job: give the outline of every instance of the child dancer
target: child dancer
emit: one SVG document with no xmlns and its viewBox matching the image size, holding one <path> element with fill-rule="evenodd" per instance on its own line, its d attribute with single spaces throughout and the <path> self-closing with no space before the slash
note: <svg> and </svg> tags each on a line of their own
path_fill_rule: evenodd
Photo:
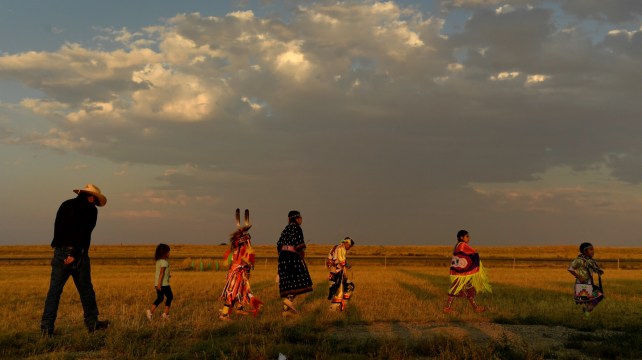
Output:
<svg viewBox="0 0 642 360">
<path fill-rule="evenodd" d="M 326 266 L 330 270 L 329 278 L 330 284 L 328 298 L 331 302 L 330 310 L 335 311 L 344 311 L 349 300 L 354 289 L 354 285 L 349 279 L 344 270 L 352 268 L 347 262 L 347 253 L 354 245 L 354 241 L 349 237 L 345 237 L 339 244 L 334 246 L 328 255 Z"/>
<path fill-rule="evenodd" d="M 485 307 L 475 304 L 475 296 L 477 292 L 492 291 L 488 278 L 480 260 L 479 255 L 473 248 L 469 246 L 470 236 L 466 230 L 460 230 L 457 234 L 457 243 L 454 248 L 451 262 L 450 273 L 451 286 L 449 292 L 446 306 L 444 312 L 449 313 L 453 313 L 452 304 L 455 297 L 466 297 L 476 312 L 485 312 Z"/>
<path fill-rule="evenodd" d="M 593 258 L 594 254 L 594 249 L 592 244 L 586 242 L 581 244 L 579 248 L 580 254 L 572 262 L 567 270 L 576 278 L 575 285 L 575 295 L 574 297 L 576 304 L 582 304 L 585 316 L 589 316 L 590 312 L 605 298 L 602 292 L 601 276 L 604 272 Z M 594 285 L 593 274 L 598 273 L 599 285 Z"/>
<path fill-rule="evenodd" d="M 244 310 L 244 306 L 251 305 L 253 309 L 251 312 L 255 317 L 260 310 L 263 303 L 252 294 L 249 281 L 251 268 L 253 270 L 255 259 L 255 255 L 251 245 L 251 237 L 248 231 L 251 227 L 249 223 L 249 211 L 245 209 L 245 224 L 242 228 L 240 225 L 240 209 L 236 209 L 236 214 L 237 230 L 230 235 L 231 248 L 225 253 L 225 260 L 224 264 L 229 265 L 226 284 L 220 297 L 224 300 L 224 306 L 220 313 L 219 319 L 226 321 L 231 320 L 230 315 L 230 309 L 234 306 L 236 312 L 242 314 L 249 314 Z"/>
<path fill-rule="evenodd" d="M 153 314 L 160 303 L 166 298 L 165 305 L 165 309 L 160 318 L 169 319 L 169 312 L 172 300 L 173 300 L 173 294 L 169 282 L 171 275 L 168 260 L 170 253 L 170 247 L 167 245 L 162 243 L 157 246 L 155 254 L 156 265 L 155 280 L 155 288 L 157 296 L 156 300 L 153 303 L 151 309 L 146 310 L 146 316 L 151 322 Z"/>
</svg>

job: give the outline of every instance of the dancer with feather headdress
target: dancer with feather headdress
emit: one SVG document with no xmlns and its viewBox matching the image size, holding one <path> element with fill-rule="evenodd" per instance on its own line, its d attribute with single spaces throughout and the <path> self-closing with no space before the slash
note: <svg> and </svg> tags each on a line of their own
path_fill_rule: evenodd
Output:
<svg viewBox="0 0 642 360">
<path fill-rule="evenodd" d="M 225 254 L 224 259 L 224 264 L 229 266 L 226 283 L 220 298 L 224 300 L 224 306 L 220 313 L 219 319 L 226 321 L 231 320 L 230 315 L 230 311 L 234 308 L 235 312 L 241 314 L 253 314 L 255 317 L 260 311 L 263 303 L 256 297 L 252 294 L 249 281 L 250 277 L 250 271 L 254 268 L 255 258 L 255 253 L 251 246 L 251 237 L 248 231 L 252 226 L 249 222 L 249 210 L 245 209 L 245 217 L 244 226 L 240 226 L 240 209 L 236 209 L 236 220 L 237 230 L 230 235 L 230 248 Z M 245 306 L 250 306 L 252 309 L 248 312 Z"/>
</svg>

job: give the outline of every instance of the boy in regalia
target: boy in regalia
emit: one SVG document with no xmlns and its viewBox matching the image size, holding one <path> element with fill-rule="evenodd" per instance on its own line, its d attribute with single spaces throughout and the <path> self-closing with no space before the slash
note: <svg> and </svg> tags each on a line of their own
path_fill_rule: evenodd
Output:
<svg viewBox="0 0 642 360">
<path fill-rule="evenodd" d="M 594 254 L 594 249 L 592 244 L 586 242 L 581 244 L 579 248 L 580 254 L 573 261 L 567 270 L 576 278 L 575 285 L 575 294 L 574 299 L 576 303 L 583 305 L 583 311 L 585 316 L 589 316 L 589 313 L 604 299 L 604 295 L 602 291 L 601 276 L 604 272 L 593 258 Z M 599 284 L 595 286 L 593 274 L 598 274 Z"/>
<path fill-rule="evenodd" d="M 330 252 L 327 259 L 326 265 L 330 272 L 329 277 L 330 286 L 328 298 L 331 302 L 330 310 L 337 311 L 344 311 L 349 300 L 354 289 L 354 285 L 349 279 L 344 270 L 352 268 L 347 262 L 347 253 L 354 245 L 354 241 L 349 237 L 345 237 L 339 244 L 334 246 Z"/>
</svg>

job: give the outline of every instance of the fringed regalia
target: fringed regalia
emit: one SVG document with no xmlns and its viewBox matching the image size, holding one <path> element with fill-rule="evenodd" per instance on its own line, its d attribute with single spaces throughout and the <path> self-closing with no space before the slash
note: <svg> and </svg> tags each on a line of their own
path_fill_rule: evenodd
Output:
<svg viewBox="0 0 642 360">
<path fill-rule="evenodd" d="M 260 310 L 263 303 L 252 294 L 250 284 L 250 271 L 254 268 L 255 258 L 255 253 L 251 246 L 251 237 L 248 231 L 251 226 L 249 223 L 249 214 L 246 209 L 246 223 L 244 227 L 241 227 L 230 236 L 231 247 L 225 254 L 224 259 L 224 265 L 230 265 L 226 279 L 226 283 L 220 297 L 225 303 L 221 315 L 221 319 L 229 319 L 229 314 L 230 308 L 235 307 L 236 312 L 243 314 L 249 313 L 244 309 L 248 305 L 252 307 L 251 313 L 256 316 Z M 237 222 L 239 217 L 237 208 Z"/>
<path fill-rule="evenodd" d="M 285 298 L 309 292 L 313 290 L 311 278 L 306 264 L 304 260 L 304 252 L 306 247 L 304 240 L 302 229 L 296 222 L 291 221 L 282 232 L 277 244 L 277 250 L 279 255 L 278 260 L 279 289 L 281 298 Z"/>
<path fill-rule="evenodd" d="M 461 240 L 455 247 L 453 251 L 453 256 L 451 262 L 450 273 L 451 287 L 449 291 L 449 295 L 454 296 L 472 297 L 476 292 L 492 292 L 488 277 L 480 260 L 479 255 L 473 248 Z"/>
<path fill-rule="evenodd" d="M 586 311 L 590 311 L 600 302 L 604 299 L 604 295 L 602 291 L 601 278 L 599 276 L 599 285 L 594 284 L 593 275 L 595 272 L 599 275 L 602 271 L 597 262 L 593 259 L 580 253 L 571 263 L 568 270 L 573 270 L 580 276 L 576 279 L 575 284 L 574 299 L 576 304 L 581 304 L 585 306 Z M 579 280 L 581 276 L 582 281 Z"/>
<path fill-rule="evenodd" d="M 354 289 L 354 284 L 348 280 L 348 276 L 345 272 L 347 264 L 347 251 L 343 243 L 342 243 L 333 247 L 328 256 L 326 265 L 330 272 L 329 277 L 330 286 L 329 289 L 328 300 L 331 300 L 331 309 L 341 311 L 345 310 L 345 309 Z"/>
</svg>

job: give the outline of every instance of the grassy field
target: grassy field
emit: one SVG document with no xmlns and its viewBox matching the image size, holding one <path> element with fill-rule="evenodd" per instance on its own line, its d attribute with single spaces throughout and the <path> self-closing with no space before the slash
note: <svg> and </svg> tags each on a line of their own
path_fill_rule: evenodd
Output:
<svg viewBox="0 0 642 360">
<path fill-rule="evenodd" d="M 456 314 L 442 314 L 448 283 L 447 268 L 423 266 L 382 266 L 356 260 L 350 274 L 357 286 L 347 312 L 340 314 L 328 312 L 326 271 L 321 264 L 310 264 L 316 291 L 296 299 L 303 314 L 295 318 L 281 319 L 275 264 L 260 259 L 252 275 L 253 292 L 266 303 L 264 313 L 258 318 L 239 317 L 232 323 L 220 322 L 217 318 L 221 303 L 217 298 L 224 284 L 225 272 L 179 270 L 179 264 L 169 259 L 173 270 L 171 282 L 175 296 L 170 321 L 148 321 L 143 314 L 155 297 L 153 282 L 154 265 L 152 259 L 146 264 L 92 265 L 92 275 L 102 319 L 109 319 L 113 325 L 107 331 L 89 335 L 83 328 L 81 304 L 72 281 L 68 283 L 63 295 L 54 338 L 42 338 L 39 334 L 39 322 L 48 285 L 50 266 L 6 262 L 0 265 L 0 286 L 5 297 L 0 304 L 0 358 L 67 359 L 121 358 L 126 359 L 276 359 L 282 353 L 290 359 L 412 359 L 416 358 L 459 359 L 523 359 L 642 358 L 639 345 L 642 341 L 642 270 L 608 270 L 604 277 L 605 299 L 587 321 L 571 299 L 572 277 L 562 268 L 524 268 L 488 267 L 494 293 L 479 295 L 478 302 L 488 307 L 487 313 L 477 314 L 462 300 L 455 302 Z M 133 254 L 148 254 L 153 247 L 136 247 L 119 252 L 117 247 L 92 249 L 92 257 L 129 257 Z M 216 257 L 225 247 L 185 248 L 173 247 L 172 256 L 186 257 L 196 255 Z M 381 254 L 409 255 L 423 249 L 383 248 Z M 18 259 L 33 249 L 11 247 Z M 604 249 L 596 249 L 598 256 L 609 253 Z M 324 254 L 328 247 L 318 247 L 319 254 Z M 274 247 L 266 247 L 265 252 L 274 251 Z M 571 248 L 569 257 L 576 256 Z"/>
</svg>

